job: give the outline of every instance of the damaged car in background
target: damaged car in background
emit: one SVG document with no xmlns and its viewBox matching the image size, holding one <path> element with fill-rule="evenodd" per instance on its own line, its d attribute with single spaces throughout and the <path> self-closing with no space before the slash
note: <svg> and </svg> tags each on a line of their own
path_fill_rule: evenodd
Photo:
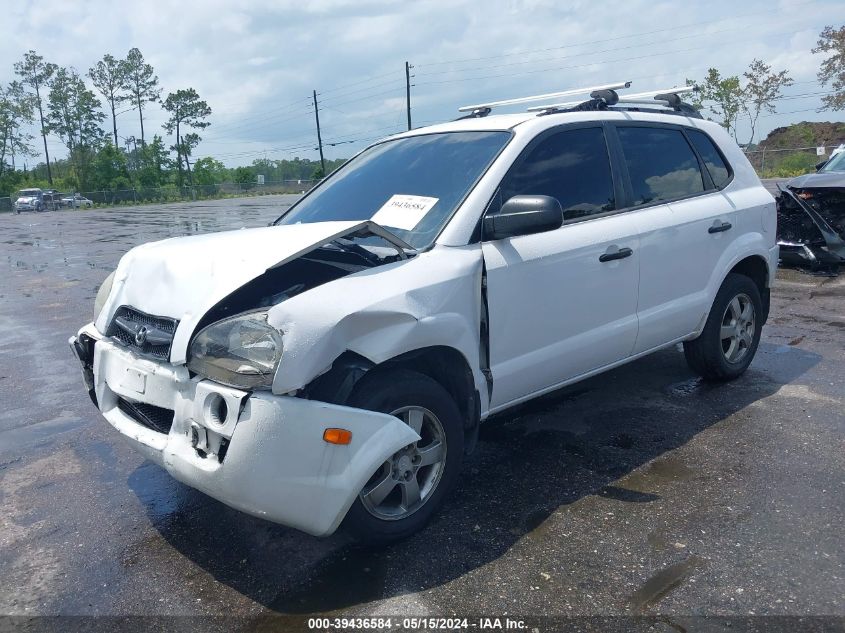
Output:
<svg viewBox="0 0 845 633">
<path fill-rule="evenodd" d="M 92 400 L 108 422 L 140 452 L 182 482 L 242 511 L 323 537 L 342 525 L 360 539 L 383 544 L 420 530 L 459 480 L 464 456 L 474 448 L 480 422 L 527 400 L 681 342 L 690 368 L 710 380 L 722 381 L 741 376 L 753 359 L 767 315 L 777 260 L 775 204 L 739 148 L 718 124 L 694 118 L 675 95 L 648 108 L 624 108 L 611 90 L 602 90 L 580 107 L 494 116 L 486 106 L 457 121 L 410 131 L 373 144 L 341 167 L 267 227 L 177 238 L 138 246 L 127 253 L 97 293 L 93 320 L 70 339 Z"/>
<path fill-rule="evenodd" d="M 806 268 L 816 272 L 837 273 L 841 265 L 845 263 L 845 148 L 840 146 L 827 161 L 820 164 L 816 173 L 803 175 L 789 181 L 781 188 L 778 198 L 778 240 L 782 265 Z"/>
</svg>

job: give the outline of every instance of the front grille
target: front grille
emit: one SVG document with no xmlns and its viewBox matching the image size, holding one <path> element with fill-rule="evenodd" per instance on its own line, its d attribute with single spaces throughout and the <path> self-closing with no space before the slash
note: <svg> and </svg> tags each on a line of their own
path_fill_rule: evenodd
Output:
<svg viewBox="0 0 845 633">
<path fill-rule="evenodd" d="M 169 409 L 163 408 L 148 404 L 131 402 L 122 398 L 118 398 L 118 408 L 124 413 L 140 424 L 159 433 L 168 434 L 172 426 L 174 418 L 174 411 Z"/>
<path fill-rule="evenodd" d="M 845 189 L 816 189 L 810 203 L 828 224 L 839 234 L 841 238 L 845 239 Z"/>
<path fill-rule="evenodd" d="M 169 358 L 172 341 L 178 323 L 175 319 L 164 317 L 151 316 L 127 306 L 121 306 L 116 312 L 105 334 L 125 346 L 130 347 L 142 354 L 165 360 Z M 144 336 L 140 345 L 136 334 L 139 329 L 144 329 Z"/>
<path fill-rule="evenodd" d="M 777 220 L 778 238 L 790 242 L 823 244 L 823 237 L 818 227 L 810 215 L 798 208 L 789 208 L 779 205 L 777 212 Z"/>
</svg>

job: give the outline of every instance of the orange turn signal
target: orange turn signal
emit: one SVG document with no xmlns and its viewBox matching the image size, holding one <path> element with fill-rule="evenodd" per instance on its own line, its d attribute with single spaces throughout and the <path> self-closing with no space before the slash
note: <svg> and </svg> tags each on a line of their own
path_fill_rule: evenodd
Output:
<svg viewBox="0 0 845 633">
<path fill-rule="evenodd" d="M 352 434 L 349 430 L 337 428 L 326 428 L 323 434 L 323 440 L 328 443 L 342 445 L 347 445 L 351 442 Z"/>
</svg>

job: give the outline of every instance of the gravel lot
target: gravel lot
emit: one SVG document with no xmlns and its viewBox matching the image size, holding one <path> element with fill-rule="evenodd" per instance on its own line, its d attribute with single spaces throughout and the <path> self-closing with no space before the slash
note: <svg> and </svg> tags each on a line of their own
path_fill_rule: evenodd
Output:
<svg viewBox="0 0 845 633">
<path fill-rule="evenodd" d="M 269 613 L 329 613 L 347 615 L 551 615 L 568 616 L 661 615 L 666 630 L 676 630 L 692 616 L 839 616 L 816 624 L 829 631 L 845 628 L 845 407 L 845 278 L 821 278 L 783 270 L 773 294 L 772 314 L 756 358 L 746 376 L 730 384 L 712 387 L 691 376 L 678 349 L 670 349 L 536 401 L 487 423 L 458 490 L 437 520 L 415 538 L 383 551 L 358 550 L 342 534 L 320 540 L 238 513 L 180 484 L 130 449 L 91 407 L 67 337 L 90 318 L 96 289 L 126 250 L 139 243 L 178 235 L 261 225 L 276 217 L 293 196 L 268 197 L 102 210 L 0 216 L 0 604 L 0 614 L 130 615 L 213 614 L 259 618 Z"/>
</svg>

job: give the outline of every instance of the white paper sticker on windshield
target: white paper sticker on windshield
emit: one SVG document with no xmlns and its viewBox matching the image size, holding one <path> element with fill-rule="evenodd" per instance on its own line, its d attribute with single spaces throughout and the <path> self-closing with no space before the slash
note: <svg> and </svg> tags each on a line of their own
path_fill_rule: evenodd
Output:
<svg viewBox="0 0 845 633">
<path fill-rule="evenodd" d="M 434 206 L 438 202 L 439 198 L 411 195 L 402 195 L 398 194 L 391 197 L 370 219 L 383 226 L 396 228 L 404 230 L 412 230 Z"/>
</svg>

